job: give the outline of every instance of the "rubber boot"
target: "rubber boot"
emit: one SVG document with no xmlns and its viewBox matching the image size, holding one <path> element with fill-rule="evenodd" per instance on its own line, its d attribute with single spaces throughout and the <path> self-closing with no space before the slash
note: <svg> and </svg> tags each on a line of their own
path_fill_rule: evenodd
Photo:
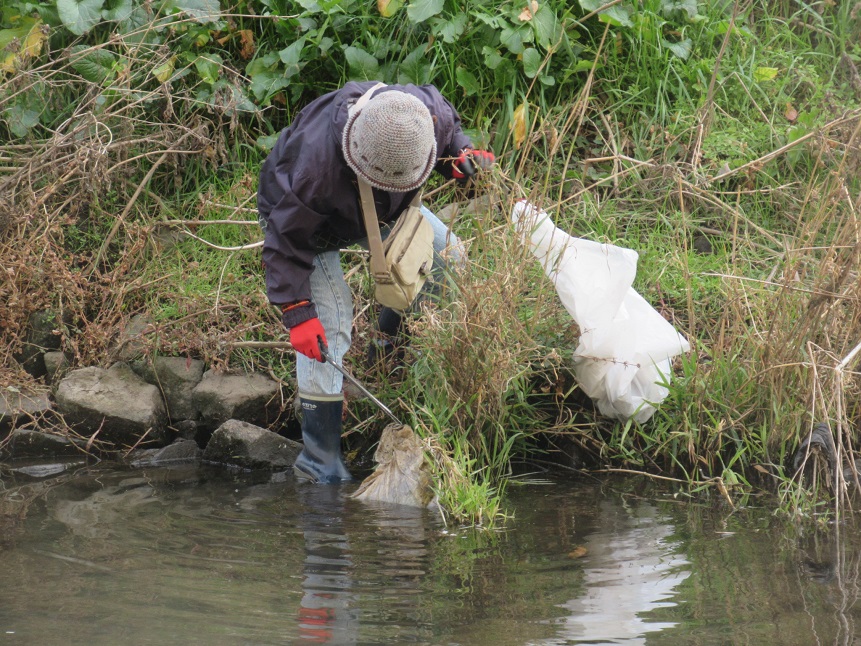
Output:
<svg viewBox="0 0 861 646">
<path fill-rule="evenodd" d="M 394 354 L 396 363 L 400 363 L 405 355 L 402 347 L 404 323 L 403 316 L 391 308 L 383 307 L 378 318 L 377 329 L 383 338 L 372 339 L 368 348 L 367 365 L 373 367 L 385 362 Z"/>
<path fill-rule="evenodd" d="M 303 449 L 294 464 L 294 473 L 298 478 L 322 484 L 330 484 L 349 481 L 353 479 L 344 463 L 341 451 L 341 440 L 343 403 L 342 399 L 330 400 L 320 400 L 300 398 L 302 410 L 302 425 Z"/>
</svg>

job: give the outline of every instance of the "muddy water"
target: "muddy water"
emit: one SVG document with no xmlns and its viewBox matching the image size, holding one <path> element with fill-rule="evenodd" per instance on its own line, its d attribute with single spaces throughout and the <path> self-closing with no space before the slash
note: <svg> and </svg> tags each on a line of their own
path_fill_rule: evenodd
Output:
<svg viewBox="0 0 861 646">
<path fill-rule="evenodd" d="M 779 521 L 765 507 L 732 511 L 719 501 L 689 501 L 643 480 L 602 480 L 556 476 L 548 482 L 511 487 L 508 504 L 512 519 L 496 532 L 447 527 L 431 514 L 408 509 L 370 507 L 344 498 L 349 488 L 298 485 L 290 478 L 258 478 L 195 467 L 130 471 L 89 467 L 47 479 L 5 474 L 0 493 L 0 644 L 459 644 L 479 646 L 589 644 L 854 644 L 861 629 L 858 598 L 861 593 L 861 562 L 857 527 L 807 535 Z"/>
</svg>

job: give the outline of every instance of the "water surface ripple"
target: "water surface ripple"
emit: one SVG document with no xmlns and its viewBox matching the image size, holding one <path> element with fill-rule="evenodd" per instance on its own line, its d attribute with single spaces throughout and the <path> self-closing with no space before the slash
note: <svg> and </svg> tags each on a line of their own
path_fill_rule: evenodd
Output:
<svg viewBox="0 0 861 646">
<path fill-rule="evenodd" d="M 859 571 L 858 532 L 844 528 L 811 535 L 785 525 L 766 509 L 729 510 L 719 501 L 684 501 L 649 482 L 559 476 L 549 483 L 512 486 L 507 500 L 512 519 L 495 531 L 448 527 L 429 511 L 357 503 L 346 496 L 354 487 L 303 486 L 284 476 L 234 474 L 203 467 L 131 470 L 86 467 L 51 479 L 2 476 L 0 499 L 0 642 L 12 644 L 413 644 L 493 646 L 587 644 L 852 644 L 858 619 Z"/>
</svg>

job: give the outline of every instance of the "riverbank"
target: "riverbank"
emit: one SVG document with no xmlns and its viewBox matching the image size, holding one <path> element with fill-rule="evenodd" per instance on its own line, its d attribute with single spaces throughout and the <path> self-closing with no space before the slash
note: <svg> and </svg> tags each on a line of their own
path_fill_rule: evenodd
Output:
<svg viewBox="0 0 861 646">
<path fill-rule="evenodd" d="M 442 498 L 456 516 L 491 524 L 515 461 L 569 455 L 569 465 L 626 469 L 709 488 L 732 501 L 759 490 L 781 493 L 780 507 L 799 516 L 837 512 L 854 483 L 841 475 L 855 463 L 861 382 L 856 351 L 861 334 L 859 215 L 861 211 L 861 55 L 857 43 L 861 14 L 853 4 L 837 3 L 806 12 L 784 3 L 646 3 L 641 5 L 550 2 L 515 10 L 503 2 L 477 6 L 472 13 L 433 2 L 397 7 L 313 6 L 272 18 L 270 4 L 249 0 L 238 14 L 133 2 L 130 15 L 96 14 L 90 22 L 12 0 L 21 11 L 0 16 L 0 41 L 28 44 L 2 56 L 0 158 L 0 387 L 6 392 L 50 392 L 46 352 L 61 352 L 69 370 L 110 370 L 127 348 L 123 335 L 139 320 L 147 321 L 135 344 L 137 356 L 182 358 L 215 374 L 260 374 L 281 385 L 280 415 L 264 424 L 273 433 L 290 426 L 292 354 L 265 346 L 286 338 L 264 294 L 254 199 L 258 169 L 276 134 L 307 101 L 351 78 L 438 84 L 456 107 L 473 141 L 495 150 L 498 167 L 469 188 L 434 179 L 424 200 L 469 247 L 467 271 L 448 277 L 440 296 L 411 321 L 405 366 L 365 367 L 377 314 L 360 250 L 344 255 L 357 304 L 349 366 L 395 412 L 435 445 L 461 479 Z M 638 257 L 633 287 L 692 347 L 674 360 L 666 397 L 648 422 L 620 421 L 599 414 L 573 378 L 573 354 L 582 335 L 508 218 L 523 197 L 547 211 L 562 230 L 580 238 L 634 250 Z M 792 458 L 818 424 L 825 424 L 836 452 L 832 478 L 802 480 Z M 366 456 L 386 422 L 374 407 L 358 399 L 347 408 L 345 444 Z"/>
</svg>

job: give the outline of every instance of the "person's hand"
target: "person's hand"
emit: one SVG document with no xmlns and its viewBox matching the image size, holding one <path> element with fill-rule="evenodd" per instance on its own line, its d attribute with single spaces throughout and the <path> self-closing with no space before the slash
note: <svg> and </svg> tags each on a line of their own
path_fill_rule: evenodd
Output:
<svg viewBox="0 0 861 646">
<path fill-rule="evenodd" d="M 296 351 L 312 359 L 322 362 L 324 361 L 321 351 L 321 344 L 326 347 L 327 343 L 324 329 L 319 319 L 314 317 L 290 328 L 290 340 L 291 344 Z"/>
<path fill-rule="evenodd" d="M 464 149 L 458 157 L 453 163 L 452 172 L 453 177 L 459 180 L 463 180 L 474 176 L 477 168 L 483 171 L 490 169 L 495 161 L 495 157 L 493 153 L 489 151 L 469 149 Z"/>
</svg>

